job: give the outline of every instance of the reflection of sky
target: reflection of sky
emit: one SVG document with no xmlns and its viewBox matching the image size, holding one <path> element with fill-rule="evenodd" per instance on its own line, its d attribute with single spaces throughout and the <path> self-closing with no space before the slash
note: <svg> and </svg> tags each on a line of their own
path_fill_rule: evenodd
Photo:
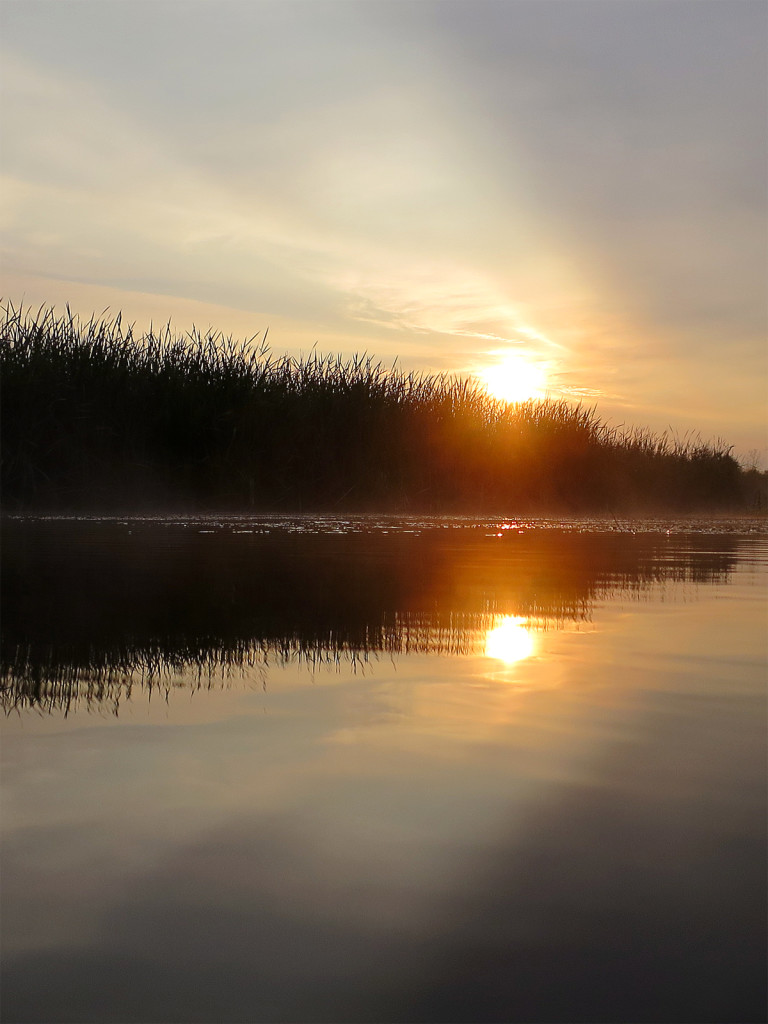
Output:
<svg viewBox="0 0 768 1024">
<path fill-rule="evenodd" d="M 3 724 L 5 1012 L 22 1004 L 39 1008 L 25 1019 L 51 1020 L 66 1005 L 74 1019 L 110 1018 L 110 1000 L 118 1000 L 124 1019 L 366 1019 L 386 1007 L 386 1019 L 516 1019 L 536 1019 L 531 1007 L 548 1007 L 551 1019 L 572 1019 L 557 1000 L 587 1007 L 582 1019 L 614 1019 L 628 993 L 640 1011 L 677 999 L 701 1012 L 675 1019 L 701 1019 L 711 1005 L 746 1020 L 754 993 L 765 880 L 759 836 L 765 715 L 762 688 L 762 591 L 737 583 L 701 588 L 695 601 L 601 606 L 594 630 L 538 633 L 537 656 L 513 663 L 524 686 L 512 688 L 489 677 L 485 653 L 456 658 L 424 655 L 373 662 L 361 677 L 342 667 L 311 676 L 292 667 L 271 672 L 267 687 L 172 693 L 167 701 L 127 704 L 118 719 L 78 711 L 68 719 L 19 715 Z"/>
<path fill-rule="evenodd" d="M 3 4 L 3 164 L 5 292 L 30 302 L 70 300 L 80 312 L 122 308 L 127 319 L 200 323 L 249 336 L 269 325 L 275 349 L 367 350 L 412 366 L 464 371 L 496 361 L 497 353 L 522 352 L 548 365 L 554 387 L 595 398 L 617 418 L 723 435 L 746 448 L 764 445 L 766 62 L 765 11 L 761 0 L 705 4 L 550 0 L 389 3 L 283 2 L 61 4 L 45 1 Z"/>
</svg>

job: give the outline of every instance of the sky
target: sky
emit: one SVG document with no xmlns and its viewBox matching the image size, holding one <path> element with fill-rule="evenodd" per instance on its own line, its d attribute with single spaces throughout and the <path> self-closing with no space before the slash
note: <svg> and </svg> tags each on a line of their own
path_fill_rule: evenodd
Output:
<svg viewBox="0 0 768 1024">
<path fill-rule="evenodd" d="M 68 304 L 78 313 L 120 312 L 139 329 L 169 321 L 182 333 L 194 325 L 245 339 L 268 330 L 272 352 L 366 353 L 404 369 L 487 377 L 511 355 L 539 372 L 541 393 L 586 402 L 611 422 L 724 438 L 739 458 L 768 463 L 768 5 L 759 0 L 115 0 L 0 0 L 1 294 L 16 305 Z"/>
</svg>

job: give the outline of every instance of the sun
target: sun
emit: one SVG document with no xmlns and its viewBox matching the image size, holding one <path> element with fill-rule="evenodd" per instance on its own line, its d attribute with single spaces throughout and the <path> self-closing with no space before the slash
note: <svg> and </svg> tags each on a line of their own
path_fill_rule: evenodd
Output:
<svg viewBox="0 0 768 1024">
<path fill-rule="evenodd" d="M 488 392 L 494 397 L 503 401 L 514 403 L 526 401 L 527 399 L 543 397 L 546 381 L 546 373 L 541 365 L 519 354 L 508 354 L 499 362 L 484 369 L 480 374 L 481 379 Z"/>
</svg>

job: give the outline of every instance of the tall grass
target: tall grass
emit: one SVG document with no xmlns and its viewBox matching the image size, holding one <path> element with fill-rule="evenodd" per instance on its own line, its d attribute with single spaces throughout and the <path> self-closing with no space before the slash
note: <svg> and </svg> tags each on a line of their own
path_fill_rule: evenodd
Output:
<svg viewBox="0 0 768 1024">
<path fill-rule="evenodd" d="M 3 504 L 6 509 L 185 510 L 409 509 L 430 511 L 687 509 L 732 505 L 740 499 L 741 470 L 725 443 L 609 426 L 591 408 L 550 399 L 509 405 L 497 400 L 471 379 L 406 372 L 362 356 L 345 360 L 337 356 L 274 357 L 262 336 L 240 344 L 218 332 L 175 334 L 169 325 L 137 337 L 120 316 L 82 318 L 43 307 L 36 311 L 7 305 L 0 326 L 0 364 Z"/>
</svg>

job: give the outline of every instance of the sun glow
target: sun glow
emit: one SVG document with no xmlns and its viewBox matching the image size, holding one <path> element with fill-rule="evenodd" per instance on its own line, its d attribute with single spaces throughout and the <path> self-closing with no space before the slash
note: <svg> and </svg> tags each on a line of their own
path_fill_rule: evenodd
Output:
<svg viewBox="0 0 768 1024">
<path fill-rule="evenodd" d="M 515 616 L 504 616 L 497 625 L 486 634 L 485 655 L 508 664 L 515 663 L 531 656 L 534 650 L 534 640 L 532 632 L 525 625 L 525 620 Z"/>
<path fill-rule="evenodd" d="M 521 402 L 531 398 L 543 397 L 546 381 L 546 373 L 542 366 L 519 354 L 509 354 L 504 357 L 502 361 L 486 368 L 480 375 L 485 387 L 492 396 L 506 402 Z"/>
</svg>

